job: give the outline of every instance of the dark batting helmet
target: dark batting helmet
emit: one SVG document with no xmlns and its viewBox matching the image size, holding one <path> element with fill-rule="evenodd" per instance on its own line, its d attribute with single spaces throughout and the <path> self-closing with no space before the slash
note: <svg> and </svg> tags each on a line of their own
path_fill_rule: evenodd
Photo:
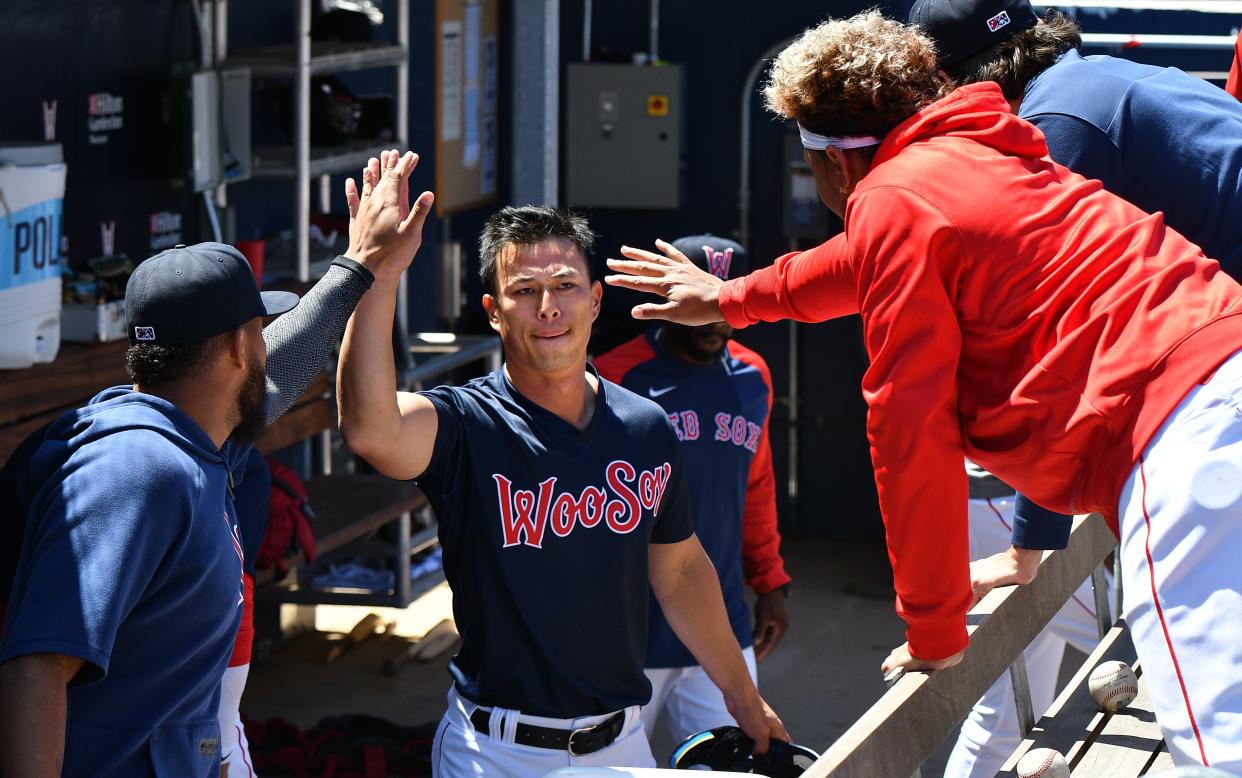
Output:
<svg viewBox="0 0 1242 778">
<path fill-rule="evenodd" d="M 761 754 L 753 754 L 754 742 L 736 726 L 726 726 L 698 733 L 689 738 L 676 749 L 670 760 L 670 768 L 687 770 L 707 768 L 714 770 L 757 774 L 777 778 L 792 778 L 799 776 L 820 757 L 817 753 L 806 747 L 771 739 L 768 752 Z"/>
</svg>

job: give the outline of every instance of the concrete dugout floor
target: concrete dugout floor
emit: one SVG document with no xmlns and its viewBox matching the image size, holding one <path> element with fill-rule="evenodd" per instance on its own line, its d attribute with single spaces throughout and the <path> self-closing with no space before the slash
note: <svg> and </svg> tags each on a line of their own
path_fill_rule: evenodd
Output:
<svg viewBox="0 0 1242 778">
<path fill-rule="evenodd" d="M 782 717 L 796 741 L 822 751 L 885 692 L 878 666 L 889 651 L 903 640 L 903 625 L 894 613 L 890 574 L 883 545 L 803 541 L 787 542 L 784 557 L 795 584 L 789 605 L 792 629 L 778 649 L 759 666 L 761 692 Z M 284 642 L 266 663 L 253 666 L 241 709 L 252 718 L 282 717 L 305 729 L 327 715 L 364 712 L 408 725 L 438 720 L 443 711 L 449 680 L 445 667 L 452 651 L 431 662 L 409 664 L 394 678 L 381 673 L 382 660 L 397 655 L 404 646 L 450 613 L 451 595 L 443 585 L 404 610 L 333 607 L 316 608 L 316 631 L 299 635 Z M 395 635 L 367 640 L 329 665 L 324 662 L 330 643 L 372 610 L 399 622 Z M 662 764 L 675 744 L 663 732 L 652 741 L 656 759 Z M 923 776 L 940 776 L 949 743 L 925 764 Z"/>
</svg>

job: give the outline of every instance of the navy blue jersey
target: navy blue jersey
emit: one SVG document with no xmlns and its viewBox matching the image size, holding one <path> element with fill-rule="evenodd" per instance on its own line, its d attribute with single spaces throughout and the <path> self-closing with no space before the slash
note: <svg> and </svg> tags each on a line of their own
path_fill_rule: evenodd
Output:
<svg viewBox="0 0 1242 778">
<path fill-rule="evenodd" d="M 593 418 L 583 431 L 520 395 L 501 370 L 458 387 L 441 387 L 424 393 L 438 410 L 439 427 L 429 468 L 417 480 L 437 514 L 446 577 L 453 591 L 453 609 L 463 645 L 448 667 L 460 694 L 481 705 L 516 709 L 532 715 L 567 718 L 598 714 L 648 702 L 651 688 L 643 673 L 648 615 L 648 543 L 679 543 L 694 533 L 677 439 L 661 408 L 601 378 Z"/>
<path fill-rule="evenodd" d="M 767 367 L 759 355 L 736 342 L 730 342 L 719 360 L 710 364 L 690 364 L 670 354 L 651 331 L 601 356 L 595 363 L 603 376 L 662 405 L 678 435 L 688 476 L 696 533 L 718 572 L 730 623 L 742 648 L 753 644 L 749 611 L 743 595 L 743 579 L 761 594 L 789 582 L 779 552 L 774 480 L 767 425 L 773 396 Z M 653 600 L 646 663 L 651 668 L 682 667 L 698 663 L 681 643 Z"/>
</svg>

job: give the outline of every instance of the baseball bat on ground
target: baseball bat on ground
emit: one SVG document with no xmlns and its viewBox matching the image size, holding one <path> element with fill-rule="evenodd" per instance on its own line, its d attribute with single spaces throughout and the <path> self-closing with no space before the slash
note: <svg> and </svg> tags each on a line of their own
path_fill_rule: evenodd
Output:
<svg viewBox="0 0 1242 778">
<path fill-rule="evenodd" d="M 418 644 L 419 648 L 414 657 L 420 661 L 429 661 L 441 655 L 455 645 L 460 636 L 452 619 L 444 619 L 425 634 Z"/>
<path fill-rule="evenodd" d="M 377 634 L 377 627 L 382 627 L 379 634 L 390 634 L 396 627 L 396 621 L 384 622 L 380 615 L 375 613 L 370 613 L 361 619 L 344 638 L 333 644 L 329 649 L 326 659 L 327 663 L 331 663 L 350 650 L 367 639 Z"/>
<path fill-rule="evenodd" d="M 407 646 L 397 655 L 383 661 L 382 670 L 386 675 L 394 676 L 406 665 L 415 661 L 429 661 L 439 656 L 456 644 L 460 637 L 452 619 L 444 619 L 433 627 L 417 641 Z"/>
</svg>

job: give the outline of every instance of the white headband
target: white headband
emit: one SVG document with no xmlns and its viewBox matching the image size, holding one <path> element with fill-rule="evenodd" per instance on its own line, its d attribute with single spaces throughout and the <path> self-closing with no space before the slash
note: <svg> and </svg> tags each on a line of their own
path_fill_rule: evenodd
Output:
<svg viewBox="0 0 1242 778">
<path fill-rule="evenodd" d="M 845 150 L 872 146 L 881 144 L 881 140 L 873 136 L 843 137 L 832 137 L 820 135 L 805 128 L 799 122 L 798 127 L 802 145 L 806 150 L 823 151 L 830 147 Z"/>
</svg>

